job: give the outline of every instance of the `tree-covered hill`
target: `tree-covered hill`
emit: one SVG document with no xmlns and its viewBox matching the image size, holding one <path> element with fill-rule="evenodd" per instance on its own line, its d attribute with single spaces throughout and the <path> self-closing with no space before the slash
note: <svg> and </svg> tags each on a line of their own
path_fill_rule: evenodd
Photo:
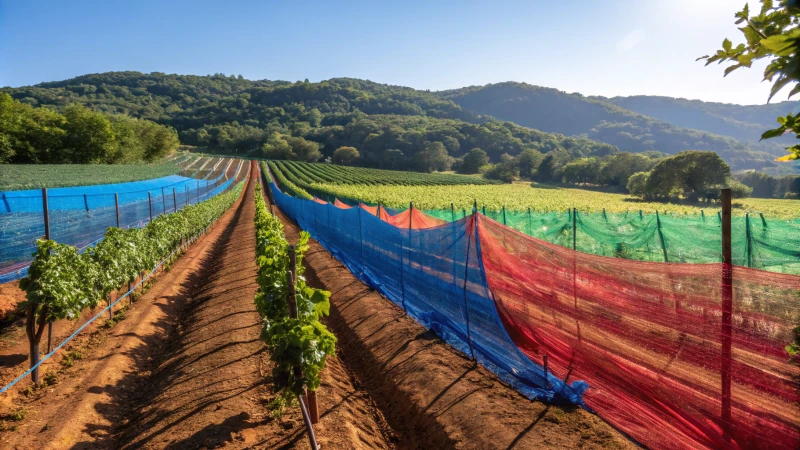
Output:
<svg viewBox="0 0 800 450">
<path fill-rule="evenodd" d="M 126 114 L 155 121 L 176 128 L 183 143 L 240 152 L 258 152 L 267 147 L 281 147 L 284 143 L 309 155 L 307 141 L 318 143 L 323 156 L 330 156 L 339 146 L 354 146 L 361 152 L 362 163 L 369 166 L 420 169 L 418 153 L 435 144 L 443 146 L 449 156 L 456 158 L 477 147 L 484 149 L 493 161 L 499 161 L 504 152 L 514 156 L 527 149 L 542 151 L 564 150 L 574 157 L 601 156 L 617 152 L 617 148 L 597 141 L 542 132 L 507 122 L 501 122 L 466 111 L 453 102 L 426 91 L 347 78 L 332 79 L 318 83 L 273 81 L 250 81 L 241 77 L 220 75 L 206 76 L 167 75 L 162 73 L 113 72 L 82 76 L 59 82 L 44 83 L 29 87 L 1 89 L 21 102 L 37 106 L 61 108 L 77 103 L 105 112 Z"/>
<path fill-rule="evenodd" d="M 608 102 L 629 110 L 683 127 L 696 129 L 731 137 L 747 142 L 759 141 L 764 131 L 776 127 L 776 117 L 800 111 L 800 102 L 788 101 L 762 105 L 737 105 L 659 96 L 630 96 L 608 98 L 596 97 L 597 100 Z M 794 139 L 788 136 L 783 143 L 787 146 L 794 143 Z"/>
<path fill-rule="evenodd" d="M 616 146 L 622 151 L 637 152 L 652 150 L 673 154 L 688 149 L 711 150 L 721 155 L 735 170 L 754 169 L 779 172 L 788 170 L 791 166 L 775 163 L 773 159 L 786 153 L 779 145 L 745 143 L 731 137 L 691 128 L 683 128 L 676 122 L 660 120 L 624 108 L 614 103 L 626 104 L 621 98 L 613 102 L 600 98 L 586 97 L 578 93 L 570 94 L 554 89 L 513 82 L 506 82 L 481 86 L 475 86 L 437 93 L 444 99 L 452 100 L 466 110 L 487 115 L 544 131 L 582 136 Z M 759 113 L 748 113 L 747 107 L 741 107 L 741 117 L 745 118 L 748 114 L 763 115 Z M 752 130 L 744 130 L 738 136 L 749 136 Z M 679 123 L 685 126 L 692 121 L 684 120 Z"/>
</svg>

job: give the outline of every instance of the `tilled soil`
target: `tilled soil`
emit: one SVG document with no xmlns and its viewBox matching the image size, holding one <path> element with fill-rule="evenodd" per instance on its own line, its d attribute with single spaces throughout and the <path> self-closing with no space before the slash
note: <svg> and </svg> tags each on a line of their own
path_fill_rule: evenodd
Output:
<svg viewBox="0 0 800 450">
<path fill-rule="evenodd" d="M 635 444 L 595 415 L 576 407 L 552 406 L 530 401 L 503 383 L 495 376 L 446 344 L 410 318 L 396 305 L 362 283 L 316 241 L 311 240 L 309 249 L 304 259 L 305 275 L 310 284 L 331 291 L 332 312 L 328 324 L 338 337 L 338 352 L 365 386 L 398 434 L 404 437 L 403 447 L 424 448 L 495 449 L 586 448 L 638 448 Z M 288 239 L 293 242 L 299 235 L 298 227 L 279 211 Z"/>
</svg>

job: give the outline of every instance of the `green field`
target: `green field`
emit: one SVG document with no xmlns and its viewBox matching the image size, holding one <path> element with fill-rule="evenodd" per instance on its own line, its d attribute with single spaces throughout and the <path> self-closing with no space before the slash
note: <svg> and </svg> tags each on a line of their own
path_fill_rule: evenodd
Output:
<svg viewBox="0 0 800 450">
<path fill-rule="evenodd" d="M 114 165 L 92 164 L 81 165 L 77 164 L 34 164 L 30 165 L 8 164 L 0 164 L 0 191 L 77 186 L 127 182 L 156 178 L 177 174 L 181 171 L 181 167 L 171 161 L 158 164 L 126 164 Z"/>
<path fill-rule="evenodd" d="M 601 212 L 605 210 L 612 213 L 637 212 L 652 213 L 656 211 L 677 214 L 699 214 L 702 209 L 706 215 L 715 214 L 719 209 L 718 205 L 662 203 L 641 201 L 628 195 L 524 183 L 484 186 L 461 185 L 457 186 L 383 186 L 318 184 L 311 185 L 316 191 L 344 199 L 351 199 L 373 204 L 380 203 L 392 208 L 406 208 L 411 200 L 414 206 L 422 210 L 449 209 L 452 202 L 456 209 L 471 209 L 474 201 L 488 210 L 500 211 L 503 207 L 510 211 L 525 211 L 529 208 L 537 212 L 554 212 L 575 208 L 583 212 Z M 783 219 L 800 217 L 800 200 L 754 199 L 734 199 L 734 214 L 743 215 L 748 211 L 762 213 L 767 217 Z"/>
</svg>

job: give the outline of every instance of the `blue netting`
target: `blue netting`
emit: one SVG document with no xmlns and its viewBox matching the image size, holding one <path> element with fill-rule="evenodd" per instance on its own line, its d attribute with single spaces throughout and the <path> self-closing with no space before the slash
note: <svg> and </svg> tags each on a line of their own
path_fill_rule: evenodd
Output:
<svg viewBox="0 0 800 450">
<path fill-rule="evenodd" d="M 580 380 L 569 385 L 549 373 L 545 381 L 543 368 L 530 360 L 515 346 L 503 327 L 487 286 L 476 235 L 475 222 L 471 216 L 439 227 L 419 230 L 397 228 L 359 208 L 341 209 L 332 205 L 294 198 L 284 194 L 270 184 L 277 205 L 343 263 L 361 280 L 404 308 L 408 314 L 424 326 L 432 330 L 446 342 L 465 354 L 473 353 L 476 360 L 529 398 L 559 403 L 582 404 L 582 394 L 588 386 Z"/>
<path fill-rule="evenodd" d="M 126 228 L 143 226 L 150 221 L 152 208 L 152 217 L 174 212 L 189 204 L 194 204 L 214 196 L 231 187 L 235 177 L 225 180 L 223 175 L 229 165 L 218 164 L 215 170 L 203 174 L 212 178 L 202 180 L 178 176 L 172 176 L 136 182 L 48 189 L 48 209 L 50 220 L 50 237 L 58 242 L 73 245 L 82 250 L 93 244 L 103 237 L 107 228 L 117 226 L 115 192 L 119 198 L 120 227 Z M 35 240 L 45 235 L 42 190 L 0 192 L 0 258 L 0 283 L 11 281 L 25 276 L 35 249 Z"/>
</svg>

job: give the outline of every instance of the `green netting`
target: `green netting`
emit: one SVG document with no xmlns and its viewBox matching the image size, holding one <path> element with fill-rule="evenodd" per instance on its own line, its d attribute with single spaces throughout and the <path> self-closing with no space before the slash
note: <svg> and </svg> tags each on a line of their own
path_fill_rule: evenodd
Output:
<svg viewBox="0 0 800 450">
<path fill-rule="evenodd" d="M 511 228 L 539 239 L 586 253 L 645 261 L 691 263 L 712 263 L 721 261 L 721 224 L 719 216 L 700 216 L 627 213 L 623 214 L 578 212 L 573 219 L 572 211 L 543 213 L 539 212 L 493 211 L 480 209 L 486 216 Z M 800 220 L 767 220 L 759 215 L 732 218 L 733 264 L 778 272 L 800 274 Z M 425 210 L 427 214 L 445 220 L 458 220 L 467 213 L 462 210 Z"/>
</svg>

